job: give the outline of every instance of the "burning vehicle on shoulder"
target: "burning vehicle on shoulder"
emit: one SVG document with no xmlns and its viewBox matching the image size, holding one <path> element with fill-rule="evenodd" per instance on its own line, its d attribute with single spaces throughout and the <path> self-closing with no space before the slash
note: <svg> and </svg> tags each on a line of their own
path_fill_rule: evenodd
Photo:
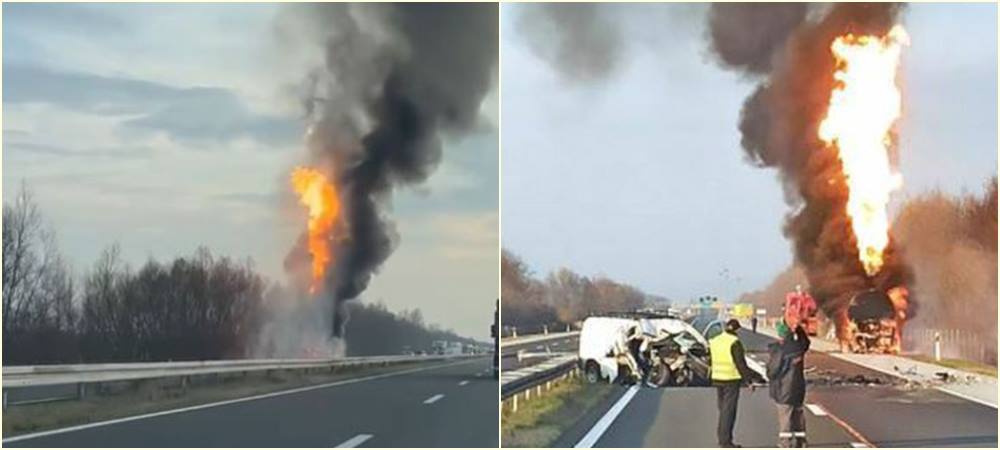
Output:
<svg viewBox="0 0 1000 450">
<path fill-rule="evenodd" d="M 708 343 L 704 336 L 688 323 L 671 315 L 654 313 L 626 313 L 589 317 L 584 321 L 580 335 L 579 362 L 588 381 L 594 383 L 602 380 L 613 383 L 632 384 L 642 380 L 642 366 L 648 371 L 647 382 L 658 387 L 703 385 L 708 383 L 709 375 Z"/>
<path fill-rule="evenodd" d="M 842 347 L 846 346 L 846 350 L 857 353 L 872 353 L 895 354 L 899 353 L 901 346 L 902 328 L 906 318 L 907 291 L 905 287 L 897 287 L 885 291 L 874 289 L 859 292 L 853 296 L 847 310 L 847 338 L 842 343 Z"/>
</svg>

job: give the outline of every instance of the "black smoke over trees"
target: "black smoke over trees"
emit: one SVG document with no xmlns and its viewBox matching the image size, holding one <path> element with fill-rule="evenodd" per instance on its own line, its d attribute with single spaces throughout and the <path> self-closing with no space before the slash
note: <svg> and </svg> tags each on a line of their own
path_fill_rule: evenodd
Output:
<svg viewBox="0 0 1000 450">
<path fill-rule="evenodd" d="M 255 272 L 251 262 L 216 256 L 205 248 L 164 263 L 149 259 L 136 270 L 123 262 L 118 245 L 108 246 L 78 284 L 56 248 L 55 239 L 26 188 L 13 203 L 3 204 L 3 365 L 70 363 L 133 362 L 233 359 L 254 357 L 262 326 L 271 312 L 265 308 L 267 293 L 280 289 Z M 352 323 L 348 328 L 348 337 L 353 340 L 348 352 L 353 355 L 399 353 L 407 346 L 415 350 L 429 350 L 433 340 L 464 341 L 453 333 L 425 325 L 418 309 L 395 315 L 383 306 L 351 305 Z"/>
<path fill-rule="evenodd" d="M 505 249 L 501 257 L 501 316 L 504 326 L 515 326 L 522 330 L 540 329 L 542 325 L 559 326 L 574 323 L 594 314 L 631 311 L 644 307 L 655 299 L 632 286 L 612 280 L 604 276 L 586 277 L 564 268 L 553 271 L 543 279 L 536 278 L 525 263 L 516 255 Z"/>
<path fill-rule="evenodd" d="M 718 3 L 711 6 L 708 17 L 709 48 L 722 66 L 759 81 L 755 91 L 744 101 L 738 126 L 746 161 L 759 167 L 776 168 L 790 209 L 782 232 L 793 242 L 795 261 L 805 272 L 811 291 L 825 314 L 830 317 L 843 316 L 852 293 L 869 288 L 888 289 L 912 281 L 912 272 L 900 258 L 898 244 L 892 237 L 884 253 L 885 264 L 875 277 L 868 277 L 858 258 L 855 239 L 846 212 L 848 190 L 836 149 L 827 146 L 818 138 L 819 125 L 825 115 L 833 86 L 835 63 L 829 47 L 835 38 L 847 33 L 885 35 L 897 22 L 902 6 L 898 4 L 837 3 L 832 5 L 768 4 L 750 6 Z M 894 135 L 891 152 L 896 152 Z"/>
</svg>

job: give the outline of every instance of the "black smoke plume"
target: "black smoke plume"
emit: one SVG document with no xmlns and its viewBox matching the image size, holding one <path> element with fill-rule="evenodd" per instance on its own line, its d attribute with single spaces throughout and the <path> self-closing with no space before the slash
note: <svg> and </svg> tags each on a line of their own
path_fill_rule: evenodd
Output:
<svg viewBox="0 0 1000 450">
<path fill-rule="evenodd" d="M 312 124 L 308 137 L 311 162 L 336 180 L 342 203 L 342 221 L 329 239 L 334 261 L 320 296 L 332 301 L 332 336 L 343 337 L 347 310 L 344 303 L 359 296 L 394 249 L 399 238 L 387 211 L 395 188 L 421 183 L 431 175 L 442 158 L 441 138 L 444 133 L 464 133 L 479 125 L 480 106 L 495 79 L 498 56 L 498 6 L 494 4 L 413 4 L 308 4 L 291 6 L 283 23 L 296 28 L 284 32 L 305 32 L 321 40 L 324 52 L 323 67 L 311 73 L 306 84 L 305 107 Z M 300 266 L 307 255 L 300 245 L 290 253 L 285 266 Z"/>
<path fill-rule="evenodd" d="M 625 34 L 620 21 L 609 14 L 607 6 L 595 3 L 537 3 L 521 5 L 522 14 L 517 21 L 518 31 L 525 35 L 533 52 L 546 61 L 566 80 L 590 82 L 606 78 L 615 71 L 626 49 Z"/>
<path fill-rule="evenodd" d="M 896 23 L 902 8 L 899 4 L 838 3 L 833 5 L 781 4 L 734 4 L 716 3 L 711 6 L 708 17 L 708 32 L 712 52 L 724 67 L 740 72 L 760 82 L 742 107 L 739 129 L 742 136 L 741 143 L 748 161 L 759 167 L 776 168 L 784 188 L 786 201 L 792 208 L 786 220 L 783 232 L 794 244 L 795 260 L 804 270 L 812 293 L 827 316 L 844 320 L 848 303 L 853 293 L 870 288 L 885 290 L 911 281 L 911 270 L 901 261 L 897 244 L 892 238 L 885 252 L 885 266 L 873 277 L 867 276 L 860 262 L 845 207 L 848 191 L 836 150 L 827 147 L 818 137 L 818 127 L 825 114 L 834 80 L 835 61 L 829 47 L 835 38 L 847 33 L 884 35 Z M 912 298 L 910 314 L 914 311 Z"/>
</svg>

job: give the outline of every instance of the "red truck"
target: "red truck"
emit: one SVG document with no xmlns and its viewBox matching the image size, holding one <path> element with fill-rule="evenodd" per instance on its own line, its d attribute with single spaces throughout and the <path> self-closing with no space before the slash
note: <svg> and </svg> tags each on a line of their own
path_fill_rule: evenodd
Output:
<svg viewBox="0 0 1000 450">
<path fill-rule="evenodd" d="M 800 287 L 796 286 L 796 291 L 788 293 L 786 296 L 784 310 L 784 321 L 793 331 L 797 325 L 802 324 L 807 333 L 812 336 L 817 335 L 818 331 L 817 305 L 815 300 L 807 293 L 803 292 Z"/>
</svg>

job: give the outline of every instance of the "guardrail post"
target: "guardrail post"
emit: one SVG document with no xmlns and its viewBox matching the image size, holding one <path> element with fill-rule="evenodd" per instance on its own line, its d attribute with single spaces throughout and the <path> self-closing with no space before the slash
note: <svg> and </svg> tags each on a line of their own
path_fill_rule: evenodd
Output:
<svg viewBox="0 0 1000 450">
<path fill-rule="evenodd" d="M 516 327 L 511 327 L 512 331 L 512 337 L 515 338 L 517 337 L 517 332 Z"/>
<path fill-rule="evenodd" d="M 83 400 L 86 396 L 86 384 L 82 382 L 78 383 L 77 384 L 77 399 L 79 400 Z"/>
<path fill-rule="evenodd" d="M 548 330 L 547 325 L 543 325 L 543 335 L 547 335 L 548 334 Z"/>
<path fill-rule="evenodd" d="M 2 406 L 4 411 L 5 410 L 7 409 L 8 401 L 8 392 L 7 390 L 3 390 L 3 401 Z"/>
<path fill-rule="evenodd" d="M 518 407 L 518 403 L 517 394 L 515 394 L 512 398 L 512 404 L 511 411 L 513 412 L 517 412 Z"/>
</svg>

